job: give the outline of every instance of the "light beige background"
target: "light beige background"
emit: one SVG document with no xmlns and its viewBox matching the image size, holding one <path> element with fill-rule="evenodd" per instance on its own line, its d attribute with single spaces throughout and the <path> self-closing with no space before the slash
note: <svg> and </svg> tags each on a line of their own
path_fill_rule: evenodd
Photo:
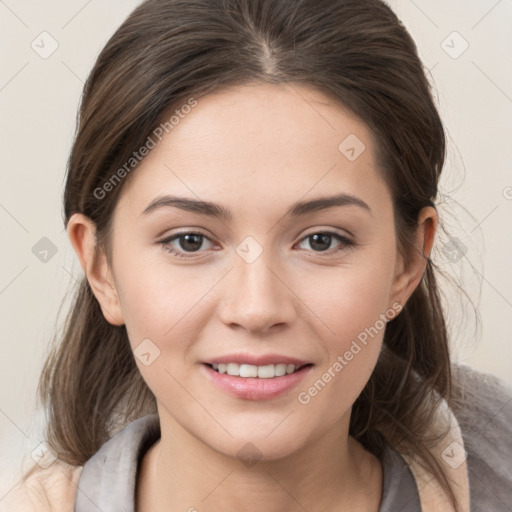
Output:
<svg viewBox="0 0 512 512">
<path fill-rule="evenodd" d="M 35 409 L 35 393 L 38 377 L 64 294 L 82 273 L 62 227 L 61 202 L 65 166 L 74 132 L 76 112 L 83 83 L 101 48 L 138 1 L 132 0 L 45 0 L 0 0 L 1 67 L 0 72 L 0 227 L 1 231 L 0 308 L 2 315 L 2 348 L 0 362 L 0 500 L 16 481 L 21 464 L 42 441 L 42 417 Z M 448 161 L 443 175 L 441 215 L 455 242 L 441 234 L 436 243 L 433 258 L 443 269 L 463 282 L 482 319 L 481 329 L 474 326 L 470 307 L 453 295 L 446 300 L 455 359 L 496 375 L 512 386 L 512 340 L 509 323 L 512 313 L 511 241 L 512 199 L 512 0 L 394 0 L 389 2 L 413 35 L 432 80 L 449 137 Z M 51 240 L 58 252 L 43 263 L 31 250 L 44 236 Z M 50 49 L 50 36 L 39 36 L 46 30 L 59 46 L 46 60 L 32 49 L 31 44 Z M 468 43 L 467 51 L 455 58 Z"/>
</svg>

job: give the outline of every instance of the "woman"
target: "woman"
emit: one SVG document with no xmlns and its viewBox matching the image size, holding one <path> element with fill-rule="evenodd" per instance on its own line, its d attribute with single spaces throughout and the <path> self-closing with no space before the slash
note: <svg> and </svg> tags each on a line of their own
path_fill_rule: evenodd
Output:
<svg viewBox="0 0 512 512">
<path fill-rule="evenodd" d="M 510 460 L 501 446 L 488 460 L 483 454 L 494 445 L 478 438 L 468 425 L 492 418 L 495 436 L 510 437 L 506 417 L 498 418 L 512 394 L 497 381 L 451 364 L 448 338 L 431 254 L 439 221 L 435 203 L 445 154 L 445 136 L 415 44 L 391 10 L 380 0 L 295 1 L 255 0 L 149 0 L 140 5 L 107 43 L 85 85 L 77 132 L 69 161 L 64 203 L 65 226 L 85 274 L 61 339 L 42 371 L 40 392 L 49 412 L 47 440 L 58 459 L 34 467 L 10 497 L 12 510 L 105 511 L 329 510 L 374 511 L 508 510 L 510 494 Z M 483 477 L 471 471 L 485 464 L 496 486 L 492 494 L 484 492 Z"/>
</svg>

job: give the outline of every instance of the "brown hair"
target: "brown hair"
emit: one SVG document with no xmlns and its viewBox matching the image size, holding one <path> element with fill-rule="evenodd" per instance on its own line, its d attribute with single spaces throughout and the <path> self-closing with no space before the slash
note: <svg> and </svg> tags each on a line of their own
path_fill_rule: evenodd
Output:
<svg viewBox="0 0 512 512">
<path fill-rule="evenodd" d="M 74 144 L 70 155 L 64 197 L 65 225 L 75 211 L 88 216 L 97 226 L 98 247 L 107 251 L 112 215 L 120 191 L 134 170 L 99 199 L 97 193 L 134 154 L 173 109 L 225 87 L 259 82 L 308 84 L 348 108 L 373 131 L 379 152 L 379 167 L 393 196 L 398 247 L 405 260 L 415 248 L 414 233 L 421 208 L 435 205 L 438 184 L 445 157 L 445 134 L 415 43 L 392 10 L 382 0 L 147 0 L 134 10 L 102 50 L 84 86 Z M 62 461 L 82 466 L 116 430 L 145 413 L 156 412 L 155 399 L 137 369 L 124 326 L 113 326 L 106 321 L 85 277 L 79 285 L 62 336 L 58 336 L 41 374 L 39 395 L 48 415 L 46 439 Z M 446 474 L 427 448 L 436 441 L 428 427 L 442 397 L 453 403 L 448 336 L 433 262 L 429 259 L 421 282 L 399 315 L 386 326 L 383 348 L 375 370 L 353 407 L 349 433 L 379 457 L 385 443 L 399 445 L 435 476 L 457 508 Z M 434 390 L 437 394 L 433 403 L 428 399 Z"/>
</svg>

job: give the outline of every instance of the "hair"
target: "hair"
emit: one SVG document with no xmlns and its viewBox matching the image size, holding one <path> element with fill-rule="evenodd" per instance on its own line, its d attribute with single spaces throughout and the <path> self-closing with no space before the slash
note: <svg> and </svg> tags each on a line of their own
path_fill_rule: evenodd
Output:
<svg viewBox="0 0 512 512">
<path fill-rule="evenodd" d="M 382 0 L 147 0 L 135 9 L 104 46 L 84 86 L 72 149 L 68 161 L 64 200 L 65 226 L 73 213 L 86 214 L 96 225 L 97 247 L 110 255 L 109 238 L 113 213 L 120 191 L 136 170 L 136 166 L 99 198 L 98 190 L 107 190 L 106 183 L 147 141 L 153 132 L 175 109 L 205 95 L 234 86 L 262 83 L 296 83 L 313 87 L 349 110 L 372 130 L 378 152 L 378 168 L 392 194 L 398 250 L 407 264 L 415 247 L 415 233 L 421 208 L 436 205 L 438 184 L 445 159 L 446 138 L 425 71 L 412 38 L 392 10 Z M 47 414 L 46 439 L 61 460 L 73 465 L 82 465 L 121 427 L 148 412 L 156 412 L 155 398 L 140 375 L 131 350 L 125 326 L 114 326 L 106 321 L 85 276 L 79 284 L 61 335 L 56 336 L 40 377 L 38 393 Z M 445 472 L 428 450 L 437 439 L 428 428 L 443 398 L 454 405 L 449 343 L 434 262 L 428 257 L 423 278 L 397 317 L 387 323 L 381 353 L 372 375 L 353 406 L 349 433 L 378 457 L 387 442 L 415 458 L 436 477 L 457 509 L 458 505 Z"/>
</svg>

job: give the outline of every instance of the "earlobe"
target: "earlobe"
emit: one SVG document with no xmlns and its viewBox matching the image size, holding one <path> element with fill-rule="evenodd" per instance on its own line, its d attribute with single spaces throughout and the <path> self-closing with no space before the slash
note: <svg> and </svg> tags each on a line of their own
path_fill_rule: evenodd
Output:
<svg viewBox="0 0 512 512">
<path fill-rule="evenodd" d="M 124 325 L 124 319 L 121 308 L 118 295 L 109 265 L 104 251 L 100 250 L 97 245 L 96 232 L 96 226 L 88 217 L 82 214 L 76 213 L 70 217 L 67 226 L 68 236 L 83 269 L 92 291 L 99 303 L 106 320 L 113 325 Z"/>
<path fill-rule="evenodd" d="M 401 255 L 397 255 L 396 272 L 392 287 L 391 302 L 399 302 L 403 307 L 414 291 L 420 283 L 423 277 L 430 254 L 432 249 L 437 228 L 437 213 L 435 209 L 429 206 L 422 209 L 419 214 L 416 232 L 416 242 L 415 247 L 411 250 L 409 260 L 405 267 Z"/>
</svg>

